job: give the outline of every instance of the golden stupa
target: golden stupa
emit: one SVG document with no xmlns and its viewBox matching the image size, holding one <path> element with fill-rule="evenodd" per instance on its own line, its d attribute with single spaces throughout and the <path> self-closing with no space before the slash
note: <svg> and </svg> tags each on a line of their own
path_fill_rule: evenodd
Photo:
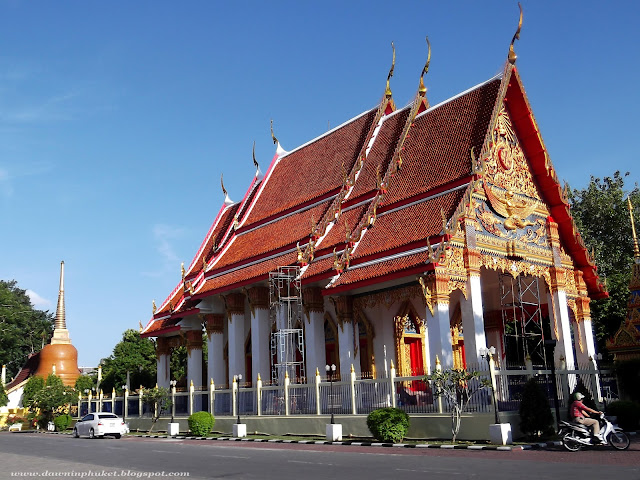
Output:
<svg viewBox="0 0 640 480">
<path fill-rule="evenodd" d="M 77 349 L 72 345 L 66 325 L 65 314 L 64 291 L 64 261 L 61 262 L 60 285 L 53 336 L 50 343 L 41 350 L 39 356 L 39 365 L 35 374 L 46 379 L 50 373 L 54 373 L 61 378 L 64 384 L 68 386 L 74 386 L 77 379 L 81 374 L 78 368 L 77 361 Z"/>
</svg>

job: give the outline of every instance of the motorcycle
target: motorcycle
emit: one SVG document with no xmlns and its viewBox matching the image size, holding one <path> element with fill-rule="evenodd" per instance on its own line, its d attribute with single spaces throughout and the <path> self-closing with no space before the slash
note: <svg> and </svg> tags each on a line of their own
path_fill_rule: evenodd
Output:
<svg viewBox="0 0 640 480">
<path fill-rule="evenodd" d="M 630 440 L 626 433 L 620 428 L 614 425 L 602 414 L 600 414 L 599 423 L 600 421 L 600 432 L 605 442 L 600 442 L 594 441 L 589 428 L 581 424 L 563 421 L 560 422 L 561 427 L 559 433 L 562 439 L 562 443 L 565 448 L 570 451 L 577 451 L 586 446 L 596 446 L 609 445 L 618 450 L 626 450 L 630 444 Z"/>
</svg>

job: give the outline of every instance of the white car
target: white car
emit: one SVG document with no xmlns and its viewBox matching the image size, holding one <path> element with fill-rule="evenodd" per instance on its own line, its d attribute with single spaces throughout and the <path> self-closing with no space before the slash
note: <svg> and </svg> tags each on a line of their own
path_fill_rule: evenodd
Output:
<svg viewBox="0 0 640 480">
<path fill-rule="evenodd" d="M 84 434 L 90 438 L 102 437 L 106 435 L 111 435 L 118 439 L 129 430 L 123 419 L 112 413 L 108 412 L 94 412 L 86 415 L 81 419 L 77 421 L 74 427 L 73 434 L 76 438 Z"/>
</svg>

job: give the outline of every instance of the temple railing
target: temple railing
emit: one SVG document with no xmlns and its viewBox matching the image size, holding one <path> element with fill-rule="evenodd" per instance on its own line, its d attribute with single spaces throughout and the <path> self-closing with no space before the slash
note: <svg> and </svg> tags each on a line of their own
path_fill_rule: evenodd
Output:
<svg viewBox="0 0 640 480">
<path fill-rule="evenodd" d="M 172 406 L 162 416 L 184 417 L 201 410 L 212 412 L 216 416 L 250 416 L 339 415 L 365 415 L 380 407 L 398 407 L 410 414 L 449 414 L 452 406 L 435 394 L 430 381 L 423 376 L 396 376 L 392 367 L 383 379 L 358 378 L 355 371 L 336 382 L 316 375 L 310 383 L 292 383 L 286 377 L 283 385 L 263 385 L 259 379 L 254 385 L 243 387 L 234 382 L 230 388 L 218 388 L 212 383 L 205 389 L 189 388 L 185 391 L 170 390 Z M 493 368 L 493 364 L 469 366 L 468 370 L 478 372 L 478 377 L 470 382 L 485 382 L 495 385 L 495 400 L 499 412 L 518 412 L 525 383 L 533 377 L 547 393 L 551 409 L 555 403 L 554 388 L 561 409 L 569 406 L 571 394 L 579 383 L 601 404 L 617 398 L 617 386 L 610 370 L 597 370 L 592 363 L 570 370 L 561 362 L 555 369 L 534 368 L 529 362 L 520 369 Z M 143 403 L 141 394 L 137 393 L 117 396 L 114 391 L 111 396 L 80 397 L 77 412 L 80 417 L 90 412 L 111 411 L 126 418 L 151 416 L 149 407 Z M 491 388 L 485 388 L 472 395 L 465 410 L 467 414 L 494 412 Z"/>
</svg>

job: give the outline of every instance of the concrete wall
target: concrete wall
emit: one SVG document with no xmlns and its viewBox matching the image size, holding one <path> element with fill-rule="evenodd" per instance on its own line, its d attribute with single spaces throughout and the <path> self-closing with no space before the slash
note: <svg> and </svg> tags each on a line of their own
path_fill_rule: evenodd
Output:
<svg viewBox="0 0 640 480">
<path fill-rule="evenodd" d="M 325 425 L 330 422 L 330 416 L 254 417 L 241 417 L 241 422 L 247 424 L 247 434 L 294 435 L 306 435 L 325 436 Z M 447 415 L 435 415 L 410 415 L 410 427 L 407 438 L 421 440 L 444 440 L 451 439 L 451 417 Z M 463 415 L 458 440 L 471 440 L 476 441 L 489 440 L 489 425 L 494 422 L 494 414 L 476 414 L 472 415 Z M 366 415 L 349 416 L 341 415 L 336 419 L 336 423 L 341 423 L 343 427 L 343 436 L 346 440 L 350 437 L 372 437 L 366 425 Z M 218 434 L 231 434 L 233 425 L 238 420 L 234 417 L 216 417 L 213 431 Z M 131 430 L 148 431 L 151 425 L 151 418 L 126 418 Z M 501 413 L 501 420 L 505 422 L 510 421 L 514 438 L 520 437 L 518 413 L 513 414 Z M 153 429 L 157 432 L 166 432 L 170 418 L 161 418 Z M 186 418 L 175 419 L 180 425 L 180 433 L 188 433 L 188 423 Z"/>
</svg>

